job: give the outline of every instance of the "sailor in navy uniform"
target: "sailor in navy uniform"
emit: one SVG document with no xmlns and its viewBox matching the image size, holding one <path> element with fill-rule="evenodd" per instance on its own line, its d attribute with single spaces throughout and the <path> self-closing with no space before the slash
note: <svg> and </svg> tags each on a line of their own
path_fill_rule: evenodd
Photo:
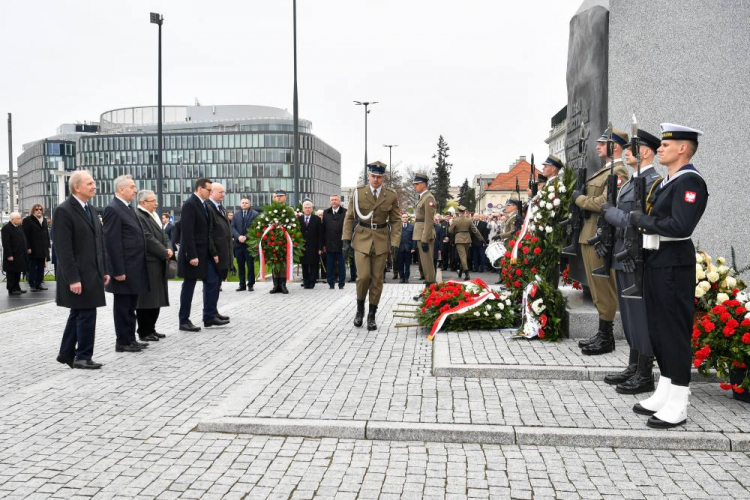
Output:
<svg viewBox="0 0 750 500">
<path fill-rule="evenodd" d="M 651 397 L 635 405 L 633 409 L 637 414 L 650 415 L 647 425 L 654 428 L 669 428 L 684 424 L 686 420 L 692 364 L 691 334 L 694 314 L 695 262 L 695 249 L 691 237 L 706 208 L 709 193 L 704 179 L 690 162 L 698 147 L 698 136 L 703 135 L 700 130 L 663 122 L 658 162 L 666 167 L 668 175 L 654 192 L 654 202 L 649 215 L 638 211 L 630 212 L 629 223 L 644 232 L 644 247 L 647 251 L 643 283 L 651 343 L 662 375 L 655 392 Z"/>
<path fill-rule="evenodd" d="M 607 384 L 616 385 L 617 393 L 630 394 L 637 394 L 654 390 L 653 362 L 654 357 L 649 334 L 646 305 L 642 298 L 623 298 L 621 294 L 635 283 L 635 263 L 631 256 L 620 262 L 614 258 L 612 265 L 616 272 L 616 281 L 618 292 L 618 300 L 624 332 L 630 348 L 630 355 L 628 365 L 622 372 L 607 375 L 604 379 Z M 653 203 L 653 194 L 662 178 L 654 167 L 653 161 L 660 144 L 660 139 L 642 129 L 637 129 L 638 151 L 632 151 L 632 143 L 626 148 L 626 163 L 634 169 L 632 178 L 624 183 L 618 195 L 616 208 L 606 202 L 601 209 L 606 221 L 617 228 L 614 251 L 615 256 L 624 250 L 625 244 L 625 230 L 629 225 L 629 213 L 637 208 L 635 197 L 635 179 L 638 175 L 637 164 L 639 153 L 641 162 L 640 174 L 645 180 L 646 213 Z"/>
</svg>

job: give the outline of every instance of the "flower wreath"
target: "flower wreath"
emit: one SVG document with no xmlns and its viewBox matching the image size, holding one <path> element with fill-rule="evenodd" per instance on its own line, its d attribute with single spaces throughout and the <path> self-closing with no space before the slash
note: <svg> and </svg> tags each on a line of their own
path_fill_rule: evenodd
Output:
<svg viewBox="0 0 750 500">
<path fill-rule="evenodd" d="M 247 243 L 250 250 L 255 256 L 261 256 L 261 261 L 269 265 L 275 274 L 281 274 L 285 272 L 291 274 L 291 263 L 300 263 L 300 259 L 304 252 L 304 242 L 297 217 L 293 208 L 283 203 L 274 202 L 264 207 L 263 212 L 254 220 L 252 225 L 248 230 L 248 238 Z M 265 272 L 265 266 L 261 266 L 261 277 Z"/>
</svg>

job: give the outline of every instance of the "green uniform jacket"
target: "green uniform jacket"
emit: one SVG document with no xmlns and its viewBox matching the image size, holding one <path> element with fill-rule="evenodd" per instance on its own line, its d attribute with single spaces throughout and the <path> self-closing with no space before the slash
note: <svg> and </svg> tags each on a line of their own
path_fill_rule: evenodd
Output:
<svg viewBox="0 0 750 500">
<path fill-rule="evenodd" d="M 583 226 L 580 231 L 579 244 L 587 244 L 588 240 L 596 235 L 598 216 L 594 215 L 600 213 L 601 206 L 606 202 L 607 198 L 606 188 L 607 178 L 609 174 L 609 165 L 607 165 L 593 175 L 586 183 L 586 195 L 579 196 L 575 201 L 576 205 L 592 214 L 586 218 Z M 629 173 L 622 161 L 616 160 L 614 164 L 614 173 L 619 177 L 618 186 L 618 190 L 629 178 Z"/>
<path fill-rule="evenodd" d="M 415 216 L 416 220 L 413 233 L 413 240 L 429 243 L 435 239 L 434 220 L 436 204 L 433 194 L 427 190 L 420 198 L 415 209 Z"/>
<path fill-rule="evenodd" d="M 449 235 L 455 235 L 455 244 L 472 244 L 470 232 L 475 234 L 481 241 L 485 241 L 469 217 L 461 216 L 455 219 L 449 230 Z"/>
<path fill-rule="evenodd" d="M 373 196 L 370 186 L 366 185 L 356 188 L 360 212 L 364 217 L 373 212 L 372 218 L 367 220 L 360 220 L 352 236 L 351 246 L 354 250 L 367 254 L 381 255 L 389 252 L 391 246 L 399 247 L 402 228 L 400 211 L 396 192 L 392 189 L 382 186 L 380 194 L 377 200 Z M 345 217 L 342 238 L 347 240 L 358 217 L 355 209 L 354 196 L 351 197 Z M 390 223 L 390 228 L 386 227 L 372 230 L 371 225 L 381 225 Z"/>
<path fill-rule="evenodd" d="M 514 212 L 508 216 L 508 217 L 503 223 L 499 235 L 500 240 L 504 242 L 510 239 L 514 235 L 516 231 L 515 227 L 515 223 L 517 216 L 517 212 Z"/>
</svg>

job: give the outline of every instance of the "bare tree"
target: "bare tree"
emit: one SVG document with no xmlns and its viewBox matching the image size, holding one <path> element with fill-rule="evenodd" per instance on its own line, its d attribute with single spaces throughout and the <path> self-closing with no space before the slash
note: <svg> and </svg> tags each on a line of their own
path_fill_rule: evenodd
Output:
<svg viewBox="0 0 750 500">
<path fill-rule="evenodd" d="M 404 167 L 403 170 L 401 190 L 399 192 L 399 204 L 403 211 L 409 207 L 413 208 L 416 204 L 417 195 L 413 186 L 413 181 L 415 173 L 419 173 L 426 174 L 428 178 L 432 178 L 434 173 L 434 168 L 428 165 L 415 165 L 411 164 Z"/>
</svg>

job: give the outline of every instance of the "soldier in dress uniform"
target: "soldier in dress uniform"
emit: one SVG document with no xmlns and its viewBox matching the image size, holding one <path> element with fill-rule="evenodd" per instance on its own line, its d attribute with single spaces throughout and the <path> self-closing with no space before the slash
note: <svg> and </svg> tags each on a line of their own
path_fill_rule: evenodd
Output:
<svg viewBox="0 0 750 500">
<path fill-rule="evenodd" d="M 637 394 L 654 390 L 654 379 L 652 371 L 654 357 L 649 335 L 646 306 L 642 298 L 622 298 L 622 292 L 635 284 L 635 263 L 631 257 L 627 257 L 624 261 L 620 262 L 613 258 L 613 267 L 616 272 L 618 298 L 625 335 L 630 347 L 630 353 L 628 365 L 624 371 L 606 376 L 603 381 L 615 386 L 618 393 L 629 394 Z M 615 254 L 622 252 L 625 246 L 625 230 L 628 226 L 629 213 L 637 208 L 635 198 L 634 179 L 637 175 L 637 159 L 631 143 L 626 150 L 626 162 L 634 171 L 633 177 L 623 185 L 618 195 L 616 208 L 608 203 L 603 204 L 601 209 L 607 221 L 617 228 L 614 249 Z M 641 162 L 640 176 L 645 179 L 645 193 L 647 201 L 647 212 L 651 205 L 654 191 L 662 179 L 654 167 L 653 162 L 661 140 L 644 130 L 637 129 L 638 146 Z"/>
<path fill-rule="evenodd" d="M 468 210 L 463 206 L 458 206 L 459 216 L 455 218 L 453 223 L 449 229 L 449 234 L 455 237 L 455 244 L 458 254 L 460 262 L 459 279 L 464 272 L 464 279 L 469 280 L 470 276 L 467 260 L 467 256 L 468 250 L 472 243 L 471 234 L 474 234 L 481 242 L 485 242 L 483 238 L 469 216 Z"/>
<path fill-rule="evenodd" d="M 287 294 L 289 293 L 286 283 L 286 270 L 282 269 L 278 271 L 274 269 L 272 272 L 272 278 L 274 285 L 269 292 L 270 294 L 274 294 L 278 293 Z M 272 201 L 280 203 L 286 204 L 286 191 L 282 189 L 276 189 L 272 196 Z"/>
<path fill-rule="evenodd" d="M 615 349 L 613 323 L 617 310 L 617 296 L 614 270 L 611 268 L 609 277 L 594 277 L 591 272 L 603 265 L 603 260 L 597 255 L 594 245 L 587 244 L 597 233 L 597 221 L 601 207 L 607 200 L 607 180 L 610 170 L 610 164 L 614 162 L 613 170 L 618 179 L 618 189 L 629 177 L 628 171 L 622 161 L 622 153 L 629 140 L 628 134 L 617 129 L 612 129 L 613 158 L 607 158 L 607 131 L 599 138 L 596 147 L 598 156 L 606 162 L 605 166 L 588 179 L 585 188 L 585 194 L 579 191 L 573 191 L 572 198 L 577 206 L 585 211 L 585 221 L 580 233 L 579 242 L 588 284 L 592 298 L 599 315 L 599 328 L 595 335 L 579 342 L 583 354 L 592 355 L 607 353 Z"/>
<path fill-rule="evenodd" d="M 357 291 L 357 311 L 353 322 L 356 327 L 363 326 L 364 304 L 369 292 L 369 308 L 367 320 L 367 330 L 377 330 L 375 317 L 383 287 L 386 260 L 389 252 L 397 255 L 402 227 L 400 222 L 401 217 L 396 190 L 383 186 L 386 167 L 382 162 L 376 162 L 368 165 L 368 184 L 355 189 L 345 216 L 343 232 L 343 254 L 347 253 L 350 246 L 354 249 L 357 271 L 356 287 Z M 356 219 L 359 223 L 352 233 L 352 229 Z M 351 234 L 351 239 L 346 238 Z"/>
<path fill-rule="evenodd" d="M 647 425 L 654 428 L 669 428 L 684 424 L 687 417 L 692 355 L 691 336 L 695 308 L 694 299 L 695 277 L 695 250 L 691 236 L 706 208 L 708 195 L 706 183 L 691 161 L 698 147 L 698 138 L 703 132 L 684 126 L 663 122 L 658 161 L 667 168 L 667 177 L 660 182 L 654 193 L 653 207 L 648 215 L 637 210 L 630 213 L 629 223 L 646 234 L 643 241 L 646 252 L 643 284 L 651 343 L 661 374 L 657 389 L 651 397 L 635 405 L 633 409 L 637 414 L 650 415 Z"/>
<path fill-rule="evenodd" d="M 419 199 L 415 209 L 415 224 L 413 234 L 413 240 L 418 242 L 419 259 L 425 280 L 425 285 L 429 285 L 435 282 L 435 269 L 432 256 L 435 238 L 434 220 L 436 208 L 436 202 L 434 196 L 427 188 L 428 178 L 426 174 L 416 173 L 413 182 L 415 192 L 419 195 Z"/>
<path fill-rule="evenodd" d="M 506 204 L 505 214 L 506 218 L 502 224 L 502 227 L 495 237 L 495 239 L 500 241 L 505 245 L 507 245 L 508 241 L 513 238 L 517 230 L 518 225 L 517 220 L 521 215 L 519 213 L 522 206 L 522 200 L 517 200 L 509 199 Z"/>
</svg>

